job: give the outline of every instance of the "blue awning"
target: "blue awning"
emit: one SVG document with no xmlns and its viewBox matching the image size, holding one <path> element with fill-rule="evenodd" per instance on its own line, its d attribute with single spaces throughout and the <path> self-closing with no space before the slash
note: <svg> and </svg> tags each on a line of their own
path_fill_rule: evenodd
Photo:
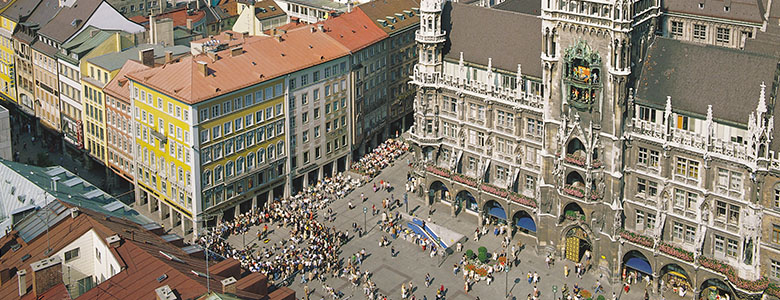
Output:
<svg viewBox="0 0 780 300">
<path fill-rule="evenodd" d="M 500 219 L 505 220 L 506 220 L 506 214 L 504 210 L 500 207 L 493 207 L 489 209 L 488 213 L 493 216 Z"/>
<path fill-rule="evenodd" d="M 527 230 L 532 232 L 536 232 L 536 226 L 534 221 L 531 217 L 525 216 L 518 219 L 517 218 L 516 226 Z"/>
<path fill-rule="evenodd" d="M 652 268 L 646 259 L 645 259 L 638 257 L 630 257 L 625 263 L 626 266 L 636 270 L 647 274 L 650 275 L 652 274 Z"/>
</svg>

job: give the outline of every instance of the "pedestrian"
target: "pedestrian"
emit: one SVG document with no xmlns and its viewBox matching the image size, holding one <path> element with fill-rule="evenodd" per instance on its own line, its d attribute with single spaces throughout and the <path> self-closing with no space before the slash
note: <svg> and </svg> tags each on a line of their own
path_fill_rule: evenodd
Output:
<svg viewBox="0 0 780 300">
<path fill-rule="evenodd" d="M 568 278 L 569 274 L 569 267 L 567 263 L 564 267 L 564 274 L 565 278 Z"/>
<path fill-rule="evenodd" d="M 532 274 L 530 271 L 527 274 L 527 280 L 528 284 L 531 284 L 533 279 Z"/>
<path fill-rule="evenodd" d="M 538 284 L 540 279 L 538 273 L 535 271 L 533 274 L 533 282 L 534 284 Z"/>
<path fill-rule="evenodd" d="M 458 270 L 458 266 L 459 265 L 455 264 L 454 263 L 453 270 L 454 275 L 457 275 Z"/>
<path fill-rule="evenodd" d="M 395 251 L 394 246 L 391 246 L 391 257 L 395 257 Z"/>
<path fill-rule="evenodd" d="M 430 285 L 430 279 L 431 279 L 429 274 L 427 273 L 426 272 L 425 279 L 425 283 L 426 287 L 429 287 Z"/>
</svg>

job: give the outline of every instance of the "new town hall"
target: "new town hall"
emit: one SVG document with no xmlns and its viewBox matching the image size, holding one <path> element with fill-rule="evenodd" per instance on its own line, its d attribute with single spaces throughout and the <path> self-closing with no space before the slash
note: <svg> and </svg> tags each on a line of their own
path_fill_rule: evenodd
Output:
<svg viewBox="0 0 780 300">
<path fill-rule="evenodd" d="M 531 1 L 511 0 L 498 4 L 473 5 L 432 0 L 421 1 L 420 27 L 416 34 L 419 57 L 411 82 L 418 88 L 415 100 L 415 124 L 409 133 L 418 158 L 425 162 L 416 171 L 425 177 L 423 190 L 429 201 L 450 204 L 453 216 L 477 215 L 480 223 L 509 224 L 515 237 L 533 238 L 532 250 L 574 261 L 588 261 L 589 268 L 615 281 L 630 273 L 649 278 L 655 291 L 662 285 L 679 291 L 683 298 L 778 299 L 780 290 L 780 141 L 774 141 L 776 102 L 780 73 L 780 5 L 777 0 L 547 0 Z"/>
</svg>

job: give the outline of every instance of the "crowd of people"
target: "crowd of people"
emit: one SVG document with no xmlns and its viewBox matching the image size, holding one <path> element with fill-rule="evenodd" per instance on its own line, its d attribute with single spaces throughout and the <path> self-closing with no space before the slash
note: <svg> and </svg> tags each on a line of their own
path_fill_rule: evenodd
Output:
<svg viewBox="0 0 780 300">
<path fill-rule="evenodd" d="M 233 220 L 224 222 L 200 236 L 199 243 L 221 257 L 238 259 L 244 268 L 250 271 L 263 273 L 272 281 L 279 282 L 290 279 L 299 273 L 303 282 L 318 279 L 322 280 L 329 274 L 340 276 L 341 265 L 338 259 L 339 247 L 349 240 L 349 232 L 326 226 L 317 220 L 318 211 L 324 210 L 333 200 L 343 197 L 356 187 L 360 185 L 360 181 L 339 173 L 337 177 L 323 179 L 315 185 L 305 188 L 296 195 L 286 199 L 272 201 L 265 207 L 241 214 Z M 246 234 L 252 226 L 262 225 L 262 229 L 257 232 L 258 242 L 264 238 L 259 249 L 237 248 L 226 241 L 229 236 L 235 234 Z M 268 244 L 269 224 L 279 229 L 289 230 L 289 239 Z"/>
<path fill-rule="evenodd" d="M 397 158 L 408 150 L 408 144 L 397 139 L 388 139 L 377 147 L 371 152 L 362 157 L 361 159 L 353 164 L 352 169 L 358 173 L 365 175 L 372 178 L 379 174 L 380 171 L 390 165 Z"/>
</svg>

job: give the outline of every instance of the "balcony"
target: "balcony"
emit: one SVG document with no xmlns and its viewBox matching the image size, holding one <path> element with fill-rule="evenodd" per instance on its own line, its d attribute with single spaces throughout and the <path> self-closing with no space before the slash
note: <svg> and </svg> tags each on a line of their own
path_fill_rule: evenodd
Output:
<svg viewBox="0 0 780 300">
<path fill-rule="evenodd" d="M 641 135 L 649 138 L 663 141 L 667 141 L 674 147 L 679 147 L 692 148 L 704 152 L 708 152 L 724 158 L 728 160 L 736 160 L 742 163 L 751 161 L 750 153 L 754 152 L 748 146 L 740 143 L 719 139 L 710 136 L 709 141 L 706 136 L 687 130 L 675 128 L 668 128 L 668 133 L 665 125 L 633 118 L 631 124 L 632 125 L 631 132 L 637 135 Z"/>
<path fill-rule="evenodd" d="M 412 83 L 418 85 L 450 88 L 457 91 L 458 90 L 481 97 L 485 97 L 495 101 L 500 101 L 511 105 L 516 104 L 522 105 L 538 109 L 543 109 L 542 97 L 533 93 L 529 93 L 516 89 L 504 88 L 487 84 L 476 80 L 467 80 L 458 76 L 448 75 L 431 74 L 420 72 L 416 69 L 412 77 Z"/>
<path fill-rule="evenodd" d="M 417 42 L 426 43 L 441 43 L 445 42 L 446 38 L 446 36 L 445 38 L 446 32 L 445 31 L 441 31 L 436 33 L 430 33 L 422 34 L 418 29 L 415 33 L 416 40 Z"/>
<path fill-rule="evenodd" d="M 417 144 L 421 147 L 430 146 L 438 147 L 441 143 L 443 139 L 443 136 L 437 136 L 439 137 L 434 136 L 426 135 L 424 133 L 421 135 L 415 134 L 417 133 L 410 132 L 410 136 L 412 141 Z"/>
</svg>

